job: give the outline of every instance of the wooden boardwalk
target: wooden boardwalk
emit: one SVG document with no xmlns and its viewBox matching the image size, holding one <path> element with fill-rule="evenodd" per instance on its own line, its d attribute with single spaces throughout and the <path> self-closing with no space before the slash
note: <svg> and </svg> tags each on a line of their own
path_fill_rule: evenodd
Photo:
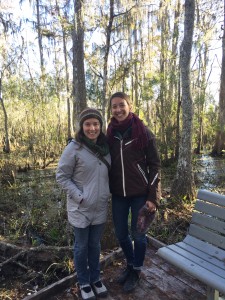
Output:
<svg viewBox="0 0 225 300">
<path fill-rule="evenodd" d="M 206 286 L 197 280 L 184 273 L 166 262 L 156 254 L 157 248 L 151 243 L 148 247 L 145 262 L 141 279 L 136 289 L 132 293 L 128 294 L 124 293 L 121 285 L 116 283 L 115 279 L 120 273 L 123 270 L 125 262 L 123 256 L 121 255 L 109 265 L 103 267 L 102 279 L 108 290 L 108 295 L 105 300 L 165 300 L 173 299 L 174 300 L 206 300 Z M 69 288 L 61 289 L 61 292 L 54 296 L 50 297 L 44 297 L 38 299 L 59 300 L 70 300 L 74 299 L 81 300 L 79 290 L 74 282 Z"/>
<path fill-rule="evenodd" d="M 114 279 L 121 271 L 125 261 L 119 261 L 115 263 L 113 269 L 109 266 L 104 271 L 103 279 L 109 290 L 109 295 L 108 300 L 146 300 L 150 299 L 159 300 L 167 300 L 171 299 L 176 300 L 206 300 L 206 286 L 194 279 L 188 276 L 167 263 L 162 259 L 156 255 L 156 248 L 152 247 L 148 247 L 146 255 L 145 263 L 142 276 L 138 286 L 131 294 L 125 294 L 121 286 L 115 283 Z"/>
</svg>

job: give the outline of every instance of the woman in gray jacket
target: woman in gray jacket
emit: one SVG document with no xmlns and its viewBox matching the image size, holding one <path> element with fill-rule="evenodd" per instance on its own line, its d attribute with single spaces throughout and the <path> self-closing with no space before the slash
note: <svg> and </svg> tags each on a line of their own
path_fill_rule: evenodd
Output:
<svg viewBox="0 0 225 300">
<path fill-rule="evenodd" d="M 73 225 L 75 234 L 74 255 L 74 261 L 81 292 L 82 299 L 87 300 L 95 300 L 95 294 L 99 297 L 106 296 L 107 292 L 106 288 L 100 279 L 100 242 L 107 216 L 109 195 L 110 197 L 108 178 L 108 172 L 111 162 L 108 146 L 106 142 L 106 138 L 102 131 L 102 116 L 98 110 L 91 108 L 87 108 L 81 112 L 79 122 L 80 128 L 75 137 L 65 148 L 59 161 L 56 175 L 56 179 L 58 183 L 67 194 L 67 209 L 69 222 Z"/>
</svg>

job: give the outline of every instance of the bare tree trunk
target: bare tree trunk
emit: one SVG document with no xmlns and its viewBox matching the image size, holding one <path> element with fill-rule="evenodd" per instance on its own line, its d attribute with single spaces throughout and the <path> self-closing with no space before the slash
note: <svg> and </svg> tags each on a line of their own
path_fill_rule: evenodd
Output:
<svg viewBox="0 0 225 300">
<path fill-rule="evenodd" d="M 206 39 L 202 39 L 202 32 L 200 29 L 197 38 L 197 42 L 200 46 L 198 56 L 198 72 L 197 83 L 195 86 L 195 105 L 197 114 L 196 115 L 196 119 L 198 123 L 196 127 L 197 131 L 196 147 L 194 150 L 194 154 L 200 154 L 203 148 L 203 139 L 204 119 L 206 100 L 207 92 L 206 94 L 207 80 L 207 75 L 208 71 L 207 70 L 209 59 L 209 44 L 210 38 Z M 200 28 L 204 28 L 205 32 L 210 32 L 211 22 L 210 18 L 204 17 L 203 19 L 200 9 L 199 5 L 197 5 L 196 10 L 196 27 L 202 29 Z M 210 75 L 209 73 L 208 79 Z"/>
<path fill-rule="evenodd" d="M 86 97 L 86 85 L 85 81 L 84 58 L 84 32 L 83 9 L 83 0 L 74 0 L 74 4 L 75 18 L 74 22 L 73 41 L 73 91 L 74 103 L 73 110 L 74 108 L 73 114 L 74 120 L 73 125 L 75 126 L 74 130 L 75 132 L 77 118 L 81 111 L 87 106 Z"/>
<path fill-rule="evenodd" d="M 172 154 L 175 159 L 178 159 L 179 148 L 180 128 L 180 93 L 179 86 L 180 82 L 179 77 L 180 77 L 179 72 L 177 72 L 178 68 L 177 63 L 178 51 L 179 29 L 180 15 L 180 11 L 181 7 L 180 0 L 177 0 L 176 2 L 174 16 L 174 26 L 173 30 L 172 47 L 172 52 L 171 69 L 172 75 L 170 81 L 168 96 L 168 99 L 171 101 L 177 99 L 176 121 L 174 121 L 176 130 L 175 131 L 175 140 L 174 151 Z"/>
<path fill-rule="evenodd" d="M 2 107 L 4 115 L 4 120 L 5 134 L 3 150 L 6 153 L 10 153 L 10 145 L 9 141 L 8 126 L 8 118 L 6 110 L 4 104 L 2 96 L 2 80 L 0 77 L 0 100 Z"/>
<path fill-rule="evenodd" d="M 224 23 L 223 28 L 222 49 L 222 66 L 221 73 L 220 86 L 219 103 L 218 124 L 218 131 L 217 129 L 215 144 L 212 151 L 212 155 L 216 156 L 217 155 L 222 155 L 222 150 L 224 150 L 225 148 L 225 0 L 224 1 Z"/>
<path fill-rule="evenodd" d="M 180 136 L 180 116 L 181 104 L 181 100 L 180 81 L 180 77 L 178 80 L 178 88 L 177 103 L 176 120 L 176 133 L 175 144 L 175 159 L 178 159 L 179 157 L 179 152 Z"/>
<path fill-rule="evenodd" d="M 44 72 L 44 62 L 43 53 L 42 36 L 41 32 L 40 15 L 40 5 L 39 0 L 36 0 L 36 4 L 37 18 L 37 23 L 38 37 L 39 51 L 40 57 L 41 73 L 43 76 Z"/>
<path fill-rule="evenodd" d="M 195 7 L 195 0 L 186 0 L 185 3 L 184 35 L 181 47 L 181 73 L 182 95 L 182 110 L 183 122 L 178 162 L 177 171 L 175 179 L 172 185 L 171 194 L 174 198 L 181 200 L 185 198 L 188 200 L 192 200 L 195 195 L 193 174 L 192 165 L 192 140 L 193 106 L 191 93 L 190 86 L 190 66 L 191 56 L 193 37 L 194 23 Z"/>
<path fill-rule="evenodd" d="M 134 71 L 134 91 L 133 108 L 134 112 L 138 115 L 139 115 L 139 106 L 138 89 L 138 71 L 137 67 L 138 61 L 138 46 L 137 29 L 137 23 L 138 21 L 136 16 L 133 24 L 134 28 L 132 35 L 133 35 L 134 43 L 134 67 L 133 65 Z"/>
<path fill-rule="evenodd" d="M 162 153 L 167 161 L 168 157 L 168 143 L 166 130 L 167 120 L 167 103 L 168 99 L 166 82 L 167 80 L 167 46 L 167 40 L 168 24 L 167 26 L 168 18 L 167 5 L 166 5 L 164 0 L 160 2 L 160 7 L 164 8 L 163 9 L 162 15 L 160 19 L 161 27 L 160 41 L 161 45 L 160 58 L 160 85 L 159 100 L 160 104 L 158 107 L 158 112 L 160 121 L 161 129 L 161 136 L 163 147 Z"/>
<path fill-rule="evenodd" d="M 107 101 L 106 97 L 107 93 L 108 71 L 108 59 L 110 47 L 111 34 L 112 30 L 114 15 L 114 0 L 110 0 L 110 13 L 109 20 L 106 31 L 106 45 L 105 49 L 106 49 L 104 57 L 103 74 L 103 80 L 102 99 L 102 114 L 105 121 L 104 124 L 104 128 L 105 130 L 105 125 L 107 121 Z"/>
<path fill-rule="evenodd" d="M 68 63 L 67 60 L 66 42 L 66 38 L 64 28 L 63 30 L 63 39 L 64 59 L 65 63 L 66 81 L 66 89 L 67 95 L 66 93 L 67 109 L 67 137 L 68 139 L 72 137 L 72 132 L 71 115 L 71 109 L 70 96 L 69 79 Z"/>
<path fill-rule="evenodd" d="M 65 67 L 66 81 L 66 93 L 67 111 L 67 137 L 69 140 L 72 136 L 72 132 L 71 115 L 71 109 L 70 96 L 69 79 L 68 62 L 67 57 L 66 38 L 66 32 L 64 19 L 67 17 L 64 14 L 63 18 L 62 18 L 60 10 L 58 3 L 58 1 L 56 0 L 56 5 L 58 13 L 60 20 L 64 20 L 59 23 L 61 23 L 62 31 L 63 50 L 63 51 Z"/>
<path fill-rule="evenodd" d="M 199 56 L 201 58 L 199 61 L 199 66 L 198 85 L 199 89 L 198 90 L 198 100 L 197 104 L 198 110 L 198 125 L 197 142 L 197 146 L 195 150 L 195 154 L 200 154 L 203 147 L 202 148 L 203 132 L 203 115 L 205 103 L 206 95 L 206 89 L 207 83 L 206 79 L 207 65 L 208 60 L 207 55 L 208 49 L 207 44 L 205 44 L 203 56 L 203 59 L 200 51 Z M 201 77 L 200 79 L 200 75 L 201 73 Z"/>
</svg>

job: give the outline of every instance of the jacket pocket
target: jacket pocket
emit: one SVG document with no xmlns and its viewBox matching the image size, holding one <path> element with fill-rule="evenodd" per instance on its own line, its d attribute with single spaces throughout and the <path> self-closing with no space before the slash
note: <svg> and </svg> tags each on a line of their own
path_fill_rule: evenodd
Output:
<svg viewBox="0 0 225 300">
<path fill-rule="evenodd" d="M 147 183 L 145 184 L 148 184 L 148 180 L 144 171 L 141 167 L 140 164 L 137 164 L 138 169 L 141 174 L 141 176 L 145 179 L 143 180 Z"/>
</svg>

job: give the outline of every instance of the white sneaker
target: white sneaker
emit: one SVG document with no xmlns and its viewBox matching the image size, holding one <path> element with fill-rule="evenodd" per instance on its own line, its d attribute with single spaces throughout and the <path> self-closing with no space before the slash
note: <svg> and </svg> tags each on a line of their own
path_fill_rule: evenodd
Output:
<svg viewBox="0 0 225 300">
<path fill-rule="evenodd" d="M 86 284 L 88 285 L 82 285 L 80 286 L 81 296 L 83 300 L 95 300 L 96 298 L 90 285 Z"/>
<path fill-rule="evenodd" d="M 92 287 L 94 291 L 98 297 L 106 297 L 108 293 L 107 289 L 103 283 L 100 280 L 92 284 Z"/>
</svg>

